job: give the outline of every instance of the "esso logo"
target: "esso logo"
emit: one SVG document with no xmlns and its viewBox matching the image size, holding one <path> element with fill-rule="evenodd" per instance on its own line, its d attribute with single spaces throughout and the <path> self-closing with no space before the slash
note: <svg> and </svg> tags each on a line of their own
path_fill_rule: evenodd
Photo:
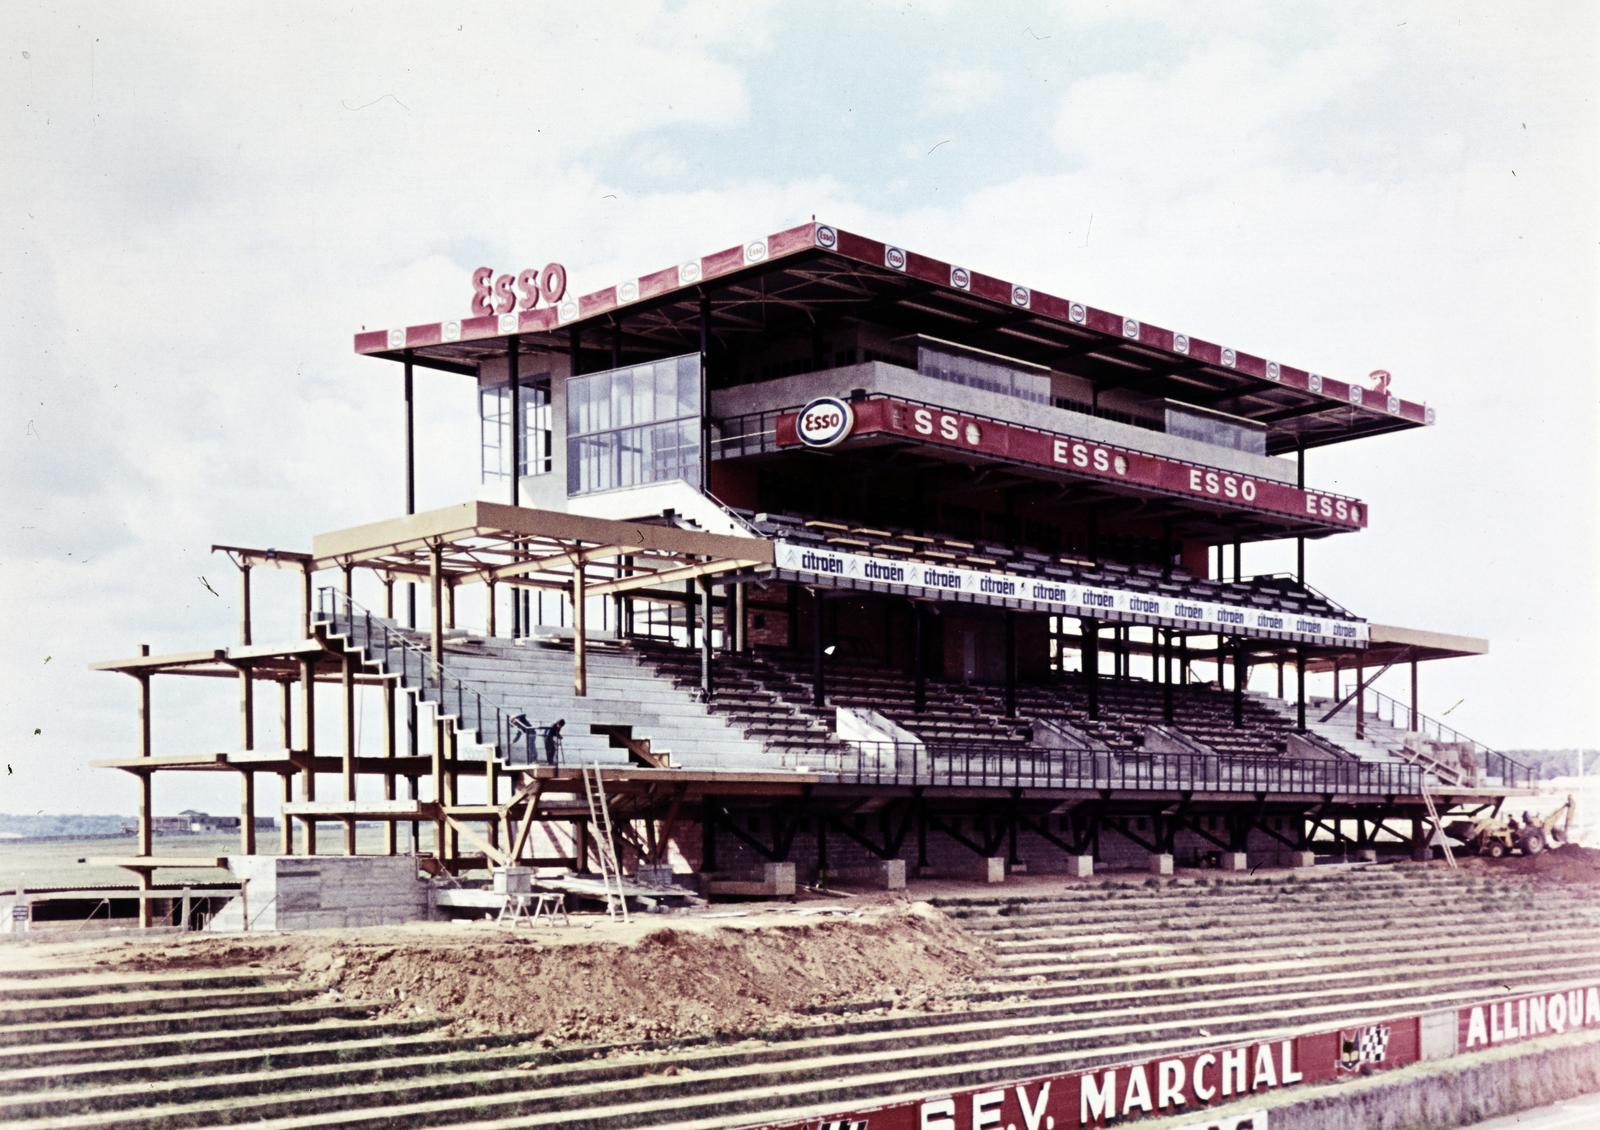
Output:
<svg viewBox="0 0 1600 1130">
<path fill-rule="evenodd" d="M 815 447 L 827 447 L 838 443 L 848 436 L 853 427 L 854 419 L 853 411 L 849 404 L 837 398 L 825 397 L 812 400 L 799 410 L 796 423 L 798 437 L 803 444 Z"/>
<path fill-rule="evenodd" d="M 566 293 L 567 279 L 565 267 L 558 263 L 549 263 L 542 270 L 530 268 L 514 275 L 509 273 L 496 276 L 492 267 L 479 267 L 472 275 L 473 294 L 470 306 L 473 315 L 479 317 L 494 315 L 504 316 L 516 310 L 531 310 L 542 301 L 549 307 L 559 304 Z"/>
</svg>

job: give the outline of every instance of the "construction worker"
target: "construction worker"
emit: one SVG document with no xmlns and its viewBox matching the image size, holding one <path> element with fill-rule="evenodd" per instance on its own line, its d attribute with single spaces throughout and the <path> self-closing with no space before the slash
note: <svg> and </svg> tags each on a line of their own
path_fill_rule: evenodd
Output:
<svg viewBox="0 0 1600 1130">
<path fill-rule="evenodd" d="M 559 764 L 559 756 L 562 744 L 562 734 L 565 724 L 565 719 L 559 719 L 546 729 L 544 736 L 545 751 L 548 764 L 553 767 Z"/>
</svg>

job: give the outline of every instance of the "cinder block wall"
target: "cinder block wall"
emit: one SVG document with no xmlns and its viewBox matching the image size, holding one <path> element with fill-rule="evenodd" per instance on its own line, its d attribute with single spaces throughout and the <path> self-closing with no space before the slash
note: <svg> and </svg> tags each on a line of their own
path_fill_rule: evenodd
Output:
<svg viewBox="0 0 1600 1130">
<path fill-rule="evenodd" d="M 208 928 L 222 933 L 243 930 L 243 912 L 248 903 L 251 930 L 296 929 L 384 925 L 429 919 L 431 911 L 428 883 L 419 877 L 416 861 L 409 856 L 301 857 L 229 856 L 228 867 L 247 887 L 247 895 L 234 899 L 214 917 Z"/>
</svg>

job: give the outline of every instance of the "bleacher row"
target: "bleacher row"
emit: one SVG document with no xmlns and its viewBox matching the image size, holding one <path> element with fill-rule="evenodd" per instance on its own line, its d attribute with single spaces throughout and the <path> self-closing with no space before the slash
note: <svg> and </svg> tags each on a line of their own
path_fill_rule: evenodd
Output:
<svg viewBox="0 0 1600 1130">
<path fill-rule="evenodd" d="M 1352 619 L 1352 613 L 1286 576 L 1270 575 L 1229 582 L 1197 577 L 1177 565 L 1166 571 L 1158 565 L 1101 560 L 1097 562 L 1063 554 L 1052 554 L 1028 547 L 1011 547 L 988 541 L 972 541 L 930 532 L 918 532 L 896 527 L 738 510 L 734 511 L 765 537 L 842 552 L 878 555 L 942 566 L 994 570 L 1063 583 L 1075 583 L 1270 609 L 1290 614 Z"/>
<path fill-rule="evenodd" d="M 1206 685 L 1173 686 L 1173 721 L 1164 724 L 1163 691 L 1157 684 L 1136 680 L 1102 679 L 1098 686 L 1098 718 L 1090 715 L 1087 688 L 1076 675 L 1017 687 L 1017 715 L 1008 717 L 1001 689 L 926 678 L 923 704 L 918 709 L 913 675 L 865 659 L 830 656 L 825 660 L 825 707 L 812 705 L 811 656 L 788 650 L 760 649 L 744 654 L 718 653 L 714 660 L 714 693 L 707 706 L 733 728 L 777 753 L 829 752 L 842 747 L 833 731 L 836 706 L 875 710 L 931 745 L 992 745 L 1032 748 L 1037 725 L 1060 721 L 1114 753 L 1138 753 L 1150 727 L 1166 725 L 1212 753 L 1231 758 L 1271 758 L 1285 755 L 1291 720 L 1251 697 L 1244 698 L 1242 727 L 1233 725 L 1233 695 Z M 699 653 L 655 641 L 634 641 L 646 662 L 683 689 L 699 686 Z"/>
</svg>

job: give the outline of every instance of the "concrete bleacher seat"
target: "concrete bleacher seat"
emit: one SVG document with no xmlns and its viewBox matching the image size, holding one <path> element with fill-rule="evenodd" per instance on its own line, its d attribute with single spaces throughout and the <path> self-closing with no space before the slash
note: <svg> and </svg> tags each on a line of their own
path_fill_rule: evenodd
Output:
<svg viewBox="0 0 1600 1130">
<path fill-rule="evenodd" d="M 530 1031 L 452 1032 L 449 1014 L 396 1014 L 390 1001 L 332 1000 L 282 974 L 246 966 L 248 947 L 233 965 L 172 974 L 119 970 L 58 958 L 54 968 L 0 975 L 0 1039 L 8 1049 L 0 1121 L 23 1130 L 112 1125 L 459 1126 L 488 1130 L 534 1127 L 672 1127 L 699 1130 L 818 1122 L 817 1112 L 867 1110 L 893 1096 L 930 1094 L 1282 1038 L 1588 983 L 1600 958 L 1600 906 L 1591 896 L 1512 875 L 1373 866 L 1295 876 L 1187 879 L 1151 886 L 1114 880 L 933 895 L 933 904 L 989 955 L 972 982 L 929 987 L 957 1007 L 926 1010 L 888 999 L 836 1000 L 837 1013 L 647 1047 L 530 1046 Z M 1461 922 L 1476 926 L 1474 944 L 1462 944 Z M 546 989 L 529 969 L 531 991 Z"/>
</svg>

